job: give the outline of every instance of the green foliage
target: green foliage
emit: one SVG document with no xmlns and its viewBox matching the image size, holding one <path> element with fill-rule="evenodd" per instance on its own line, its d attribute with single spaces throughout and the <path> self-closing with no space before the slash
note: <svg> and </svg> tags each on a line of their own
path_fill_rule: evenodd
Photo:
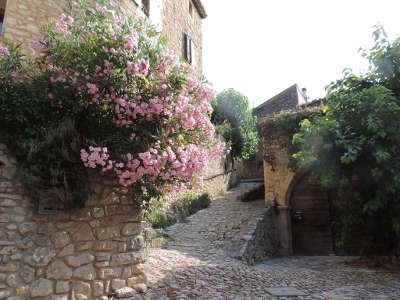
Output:
<svg viewBox="0 0 400 300">
<path fill-rule="evenodd" d="M 153 228 L 157 229 L 160 228 L 165 228 L 174 224 L 179 220 L 177 219 L 183 219 L 190 215 L 194 214 L 200 210 L 207 208 L 211 202 L 209 195 L 206 192 L 198 196 L 191 194 L 182 200 L 174 202 L 170 207 L 166 208 L 166 201 L 164 197 L 164 204 L 155 201 L 151 202 L 145 212 L 145 218 L 147 222 L 151 224 Z"/>
<path fill-rule="evenodd" d="M 190 214 L 193 214 L 199 211 L 200 210 L 207 208 L 210 205 L 211 201 L 209 195 L 206 193 L 204 193 L 199 196 L 193 199 L 194 200 L 189 200 L 190 202 L 189 208 L 188 209 Z"/>
<path fill-rule="evenodd" d="M 312 171 L 314 176 L 326 187 L 338 192 L 336 203 L 340 212 L 342 222 L 338 224 L 340 243 L 345 249 L 350 245 L 353 238 L 361 234 L 364 238 L 365 253 L 376 253 L 381 254 L 394 251 L 400 232 L 400 64 L 400 39 L 389 43 L 382 28 L 378 26 L 374 34 L 375 44 L 371 50 L 363 50 L 363 54 L 371 63 L 369 72 L 360 76 L 354 75 L 348 69 L 344 73 L 344 77 L 328 86 L 327 107 L 326 114 L 302 121 L 300 130 L 293 138 L 293 143 L 299 150 L 294 155 L 300 167 Z"/>
<path fill-rule="evenodd" d="M 257 118 L 252 115 L 247 97 L 238 92 L 233 89 L 227 89 L 218 94 L 214 102 L 212 103 L 214 111 L 211 120 L 216 126 L 217 130 L 232 147 L 232 157 L 248 159 L 256 153 L 258 140 L 257 133 Z"/>
<path fill-rule="evenodd" d="M 46 84 L 46 79 L 42 77 L 34 77 L 30 69 L 30 61 L 22 58 L 16 47 L 9 46 L 10 54 L 6 59 L 0 60 L 0 77 L 1 81 L 0 98 L 0 119 L 1 137 L 10 147 L 24 171 L 22 179 L 25 187 L 35 200 L 51 198 L 58 199 L 66 206 L 72 203 L 79 206 L 87 196 L 87 183 L 83 180 L 87 175 L 80 160 L 80 146 L 83 142 L 76 130 L 76 123 L 68 116 L 60 120 L 60 114 L 50 106 L 47 99 Z M 23 68 L 24 75 L 20 73 Z"/>
<path fill-rule="evenodd" d="M 274 122 L 276 125 L 276 129 L 283 133 L 284 136 L 288 137 L 289 141 L 293 138 L 299 138 L 298 133 L 301 127 L 302 121 L 306 119 L 308 120 L 312 120 L 316 117 L 324 114 L 324 110 L 319 107 L 315 107 L 310 109 L 304 109 L 293 111 L 287 112 L 283 112 L 279 114 L 275 117 Z M 300 149 L 298 146 L 299 143 L 288 143 L 287 147 L 287 151 L 289 159 L 289 166 L 293 171 L 298 167 L 297 160 L 301 154 L 298 153 Z"/>
</svg>

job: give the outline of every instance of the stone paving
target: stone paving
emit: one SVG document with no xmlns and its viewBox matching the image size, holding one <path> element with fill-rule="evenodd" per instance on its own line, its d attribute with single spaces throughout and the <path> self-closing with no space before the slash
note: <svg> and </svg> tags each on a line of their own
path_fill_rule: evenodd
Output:
<svg viewBox="0 0 400 300">
<path fill-rule="evenodd" d="M 232 257 L 236 250 L 233 241 L 248 226 L 252 218 L 258 217 L 263 210 L 262 201 L 248 202 L 240 202 L 240 195 L 251 187 L 251 182 L 241 185 L 224 197 L 213 201 L 210 207 L 188 218 L 186 222 L 176 224 L 167 229 L 168 238 L 164 249 L 152 249 L 147 262 L 144 267 L 148 277 L 149 291 L 144 295 L 144 299 L 400 299 L 400 274 L 384 270 L 377 270 L 349 267 L 343 263 L 353 258 L 332 256 L 326 257 L 287 257 L 267 259 L 253 266 L 248 265 Z"/>
</svg>

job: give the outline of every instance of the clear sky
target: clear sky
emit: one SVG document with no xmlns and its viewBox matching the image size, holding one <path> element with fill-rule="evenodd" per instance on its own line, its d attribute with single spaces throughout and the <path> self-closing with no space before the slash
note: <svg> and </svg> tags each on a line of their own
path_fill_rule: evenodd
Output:
<svg viewBox="0 0 400 300">
<path fill-rule="evenodd" d="M 332 81 L 341 77 L 343 69 L 348 67 L 357 72 L 366 68 L 366 63 L 359 55 L 358 48 L 372 45 L 373 26 L 379 22 L 383 25 L 391 39 L 400 36 L 400 0 L 202 0 L 209 16 L 203 21 L 203 67 L 206 78 L 213 84 L 217 91 L 231 87 L 236 89 L 249 97 L 250 104 L 255 107 L 296 82 L 301 88 L 305 86 L 311 99 L 324 97 L 324 87 Z"/>
</svg>

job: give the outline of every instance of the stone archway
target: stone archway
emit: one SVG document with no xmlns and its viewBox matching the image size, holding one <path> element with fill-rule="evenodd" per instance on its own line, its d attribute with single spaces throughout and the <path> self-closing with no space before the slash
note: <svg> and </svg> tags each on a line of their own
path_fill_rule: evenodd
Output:
<svg viewBox="0 0 400 300">
<path fill-rule="evenodd" d="M 278 247 L 277 251 L 279 255 L 291 255 L 295 254 L 314 255 L 325 255 L 333 253 L 332 233 L 326 229 L 331 230 L 330 225 L 330 208 L 327 194 L 320 188 L 308 182 L 309 175 L 300 170 L 292 170 L 288 152 L 288 147 L 291 142 L 285 134 L 279 128 L 272 117 L 271 119 L 265 119 L 259 126 L 260 137 L 262 145 L 264 168 L 265 194 L 265 206 L 273 206 L 276 213 L 275 221 L 278 241 Z M 303 211 L 303 216 L 306 227 L 293 221 L 293 213 L 297 211 Z M 328 222 L 322 231 L 318 231 L 321 221 L 317 219 L 324 219 Z M 314 218 L 316 210 L 324 211 Z M 300 249 L 299 246 L 299 236 L 304 236 L 304 241 L 300 240 Z M 307 248 L 307 245 L 311 246 L 315 245 L 317 249 Z M 320 207 L 316 209 L 314 202 L 319 203 Z"/>
<path fill-rule="evenodd" d="M 291 226 L 293 254 L 298 255 L 325 255 L 334 254 L 333 245 L 329 196 L 328 192 L 319 185 L 310 181 L 310 173 L 305 174 L 299 174 L 295 179 L 288 195 L 288 204 L 290 208 L 291 216 Z"/>
</svg>

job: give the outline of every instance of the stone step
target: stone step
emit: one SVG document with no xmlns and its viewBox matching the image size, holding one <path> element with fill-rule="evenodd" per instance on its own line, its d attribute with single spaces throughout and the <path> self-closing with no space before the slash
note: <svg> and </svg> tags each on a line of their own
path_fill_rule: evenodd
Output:
<svg viewBox="0 0 400 300">
<path fill-rule="evenodd" d="M 256 182 L 260 182 L 264 183 L 264 177 L 259 177 L 261 178 L 255 178 L 241 179 L 240 182 L 243 183 Z"/>
<path fill-rule="evenodd" d="M 253 264 L 258 261 L 262 260 L 266 257 L 275 255 L 277 249 L 274 224 L 273 220 L 275 215 L 274 211 L 270 208 L 265 207 L 263 196 L 264 194 L 264 182 L 259 182 L 249 181 L 247 182 L 242 182 L 239 187 L 240 193 L 236 196 L 232 202 L 231 211 L 237 210 L 244 213 L 237 216 L 239 220 L 237 220 L 236 225 L 231 228 L 229 232 L 225 232 L 224 235 L 226 238 L 224 244 L 225 251 L 232 257 L 243 261 L 249 264 Z"/>
<path fill-rule="evenodd" d="M 264 190 L 264 182 L 250 182 L 246 183 L 240 183 L 237 187 L 232 189 L 225 195 L 212 200 L 209 208 L 200 211 L 186 219 L 185 223 L 178 223 L 167 228 L 166 233 L 168 237 L 166 240 L 166 248 L 180 250 L 183 252 L 192 252 L 193 249 L 200 253 L 208 254 L 210 259 L 224 260 L 225 258 L 242 260 L 248 263 L 253 263 L 268 255 L 272 255 L 272 249 L 266 241 L 265 243 L 265 237 L 269 240 L 269 235 L 268 231 L 272 225 L 272 220 L 268 217 L 269 210 L 265 207 L 265 203 L 263 198 Z M 252 200 L 251 203 L 244 200 Z"/>
</svg>

